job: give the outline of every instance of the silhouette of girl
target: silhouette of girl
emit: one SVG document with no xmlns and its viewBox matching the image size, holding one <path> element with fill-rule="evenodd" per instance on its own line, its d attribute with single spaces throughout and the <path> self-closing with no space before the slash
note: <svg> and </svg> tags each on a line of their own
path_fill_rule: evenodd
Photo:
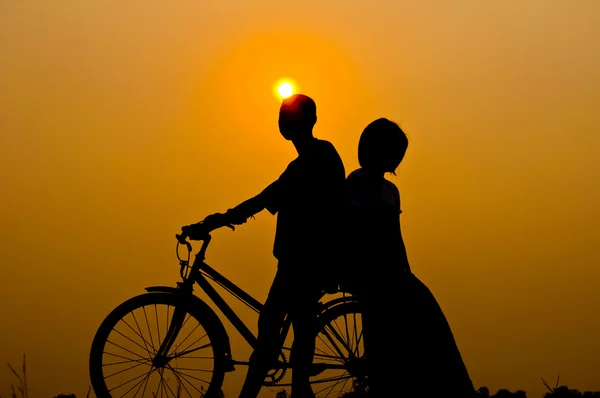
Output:
<svg viewBox="0 0 600 398">
<path fill-rule="evenodd" d="M 347 267 L 341 289 L 353 292 L 363 304 L 363 321 L 364 341 L 369 374 L 370 396 L 377 397 L 397 396 L 416 397 L 474 397 L 475 390 L 461 356 L 448 323 L 440 307 L 431 292 L 411 271 L 400 227 L 400 196 L 396 185 L 384 177 L 387 172 L 394 174 L 404 157 L 408 144 L 407 136 L 396 123 L 381 117 L 369 124 L 363 131 L 359 141 L 358 158 L 361 167 L 349 174 L 346 180 L 347 200 L 349 213 Z"/>
</svg>

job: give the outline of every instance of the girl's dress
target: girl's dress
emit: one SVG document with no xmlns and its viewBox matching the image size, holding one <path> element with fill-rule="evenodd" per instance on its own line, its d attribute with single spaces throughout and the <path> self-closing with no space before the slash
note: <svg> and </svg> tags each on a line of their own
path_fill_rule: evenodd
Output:
<svg viewBox="0 0 600 398">
<path fill-rule="evenodd" d="M 400 197 L 397 187 L 391 182 L 380 176 L 375 176 L 362 168 L 351 173 L 346 179 L 348 212 L 346 264 L 342 280 L 342 288 L 355 294 L 363 305 L 363 324 L 365 352 L 368 364 L 370 395 L 374 397 L 396 396 L 401 397 L 474 397 L 475 390 L 459 351 L 449 325 L 439 305 L 429 289 L 411 272 L 400 228 Z"/>
</svg>

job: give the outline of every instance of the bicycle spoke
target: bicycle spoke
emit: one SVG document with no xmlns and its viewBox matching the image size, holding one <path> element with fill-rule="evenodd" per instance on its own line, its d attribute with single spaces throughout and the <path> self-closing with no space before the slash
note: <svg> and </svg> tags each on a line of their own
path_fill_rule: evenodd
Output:
<svg viewBox="0 0 600 398">
<path fill-rule="evenodd" d="M 152 374 L 153 370 L 152 370 L 148 373 L 147 373 L 145 377 L 140 381 L 133 386 L 121 396 L 125 396 L 139 384 L 139 385 L 138 389 L 134 395 L 135 398 L 135 396 L 143 384 L 146 379 Z"/>
<path fill-rule="evenodd" d="M 338 358 L 342 358 L 342 360 L 345 359 L 345 356 L 341 349 L 338 348 L 338 346 L 331 336 L 327 331 L 327 327 L 323 331 L 323 335 L 324 333 L 333 347 L 337 352 L 339 356 Z M 336 334 L 337 339 L 340 340 L 340 338 L 339 334 L 335 333 L 333 334 Z M 333 333 L 336 330 L 332 330 Z"/>
<path fill-rule="evenodd" d="M 323 329 L 322 332 L 326 336 L 328 341 L 324 340 L 320 335 L 319 333 L 318 337 L 319 341 L 323 343 L 323 345 L 331 351 L 334 351 L 332 347 L 331 346 L 336 344 L 334 343 L 331 337 L 328 333 L 327 334 L 325 329 Z M 317 347 L 316 346 L 316 351 L 323 353 L 324 354 L 317 354 L 320 356 L 334 358 L 330 355 L 327 355 L 321 348 Z M 337 355 L 338 360 L 341 353 L 342 352 L 338 352 L 338 357 Z"/>
<path fill-rule="evenodd" d="M 318 380 L 313 382 L 315 384 L 321 384 L 330 382 L 337 381 L 349 380 L 353 378 L 353 376 L 349 374 L 347 373 L 349 372 L 344 372 L 342 375 L 338 376 L 334 376 Z"/>
<path fill-rule="evenodd" d="M 198 369 L 184 368 L 183 368 L 179 367 L 178 370 L 178 372 L 185 371 L 203 372 L 213 373 L 212 372 L 211 370 Z"/>
<path fill-rule="evenodd" d="M 105 376 L 105 379 L 109 379 L 109 378 L 122 373 L 129 370 L 136 368 L 143 365 L 144 364 L 137 364 L 130 367 L 119 371 L 107 376 Z"/>
<path fill-rule="evenodd" d="M 354 334 L 356 338 L 356 349 L 355 356 L 357 357 L 361 357 L 360 352 L 360 343 L 362 339 L 363 335 L 363 332 L 362 327 L 359 334 L 357 334 L 357 330 L 358 330 L 356 319 L 355 320 L 354 326 L 355 324 L 354 330 Z M 353 317 L 356 318 L 356 315 Z M 363 353 L 364 355 L 364 351 L 363 349 Z"/>
<path fill-rule="evenodd" d="M 202 356 L 186 356 L 185 360 L 186 359 L 197 359 L 210 360 L 214 359 L 214 357 Z M 180 355 L 179 353 L 177 357 L 169 357 L 172 359 L 182 356 L 181 353 Z M 199 348 L 205 348 L 211 345 L 206 345 L 202 347 Z M 184 353 L 182 354 L 186 354 L 195 351 L 189 351 Z"/>
<path fill-rule="evenodd" d="M 189 313 L 185 315 L 187 316 L 186 317 L 181 327 L 182 329 L 185 326 L 188 321 L 188 320 L 192 318 L 192 317 Z"/>
<path fill-rule="evenodd" d="M 117 347 L 121 348 L 121 349 L 130 353 L 142 359 L 146 360 L 147 359 L 143 357 L 136 353 L 121 346 L 109 340 L 106 342 L 116 346 Z"/>
<path fill-rule="evenodd" d="M 346 377 L 348 378 L 343 379 L 343 381 L 344 381 L 342 386 L 338 394 L 338 398 L 339 398 L 347 385 L 350 380 L 351 382 L 351 377 Z M 339 383 L 336 383 L 334 386 L 334 387 L 338 385 Z M 332 389 L 331 391 L 333 391 L 333 386 Z M 342 381 L 340 378 L 340 382 Z"/>
<path fill-rule="evenodd" d="M 341 350 L 337 349 L 337 345 L 329 332 L 328 331 L 326 326 L 321 332 L 324 334 L 327 339 L 328 340 L 322 339 L 324 338 L 319 335 L 318 336 L 319 340 L 328 348 L 333 352 L 337 352 L 337 358 L 343 357 L 343 353 Z M 319 351 L 323 351 L 321 350 L 319 349 Z"/>
<path fill-rule="evenodd" d="M 202 394 L 204 393 L 199 389 L 185 377 L 190 375 L 185 375 L 175 370 L 168 365 L 166 366 L 175 373 L 181 376 L 181 380 L 186 382 L 197 391 Z M 200 379 L 197 379 L 207 384 L 211 384 L 210 383 Z"/>
<path fill-rule="evenodd" d="M 130 338 L 126 336 L 122 333 L 116 329 L 114 329 L 114 331 L 122 336 L 136 345 L 147 352 L 149 356 L 151 356 L 150 352 L 144 347 Z"/>
<path fill-rule="evenodd" d="M 176 352 L 177 350 L 187 339 L 197 328 L 201 326 L 199 323 L 194 329 L 190 332 L 188 334 L 183 340 L 172 349 L 172 352 Z M 186 316 L 182 324 L 179 328 L 179 331 L 183 330 L 183 329 L 188 321 L 188 320 L 192 318 L 191 314 L 186 314 Z M 175 315 L 175 311 L 174 309 L 173 315 Z M 173 340 L 173 344 L 175 343 Z"/>
<path fill-rule="evenodd" d="M 348 323 L 347 314 L 344 314 L 345 328 L 347 340 L 350 344 L 350 336 L 348 328 Z M 350 347 L 348 348 L 351 348 L 351 344 Z"/>
<path fill-rule="evenodd" d="M 143 361 L 133 359 L 129 359 L 125 357 L 115 354 L 107 352 L 104 353 L 107 355 L 109 355 L 124 359 L 126 359 L 126 361 L 117 362 L 108 364 L 104 364 L 101 366 L 109 366 L 123 364 L 130 362 L 135 362 L 143 364 L 151 362 L 150 359 L 143 358 Z"/>
<path fill-rule="evenodd" d="M 153 369 L 147 376 L 143 391 L 142 392 L 142 397 L 144 397 L 146 389 L 147 388 L 150 377 L 150 376 L 154 371 L 156 369 Z"/>
<path fill-rule="evenodd" d="M 145 319 L 149 334 L 151 342 L 153 349 L 155 348 L 153 340 L 153 337 L 150 328 L 145 306 L 141 308 L 143 309 Z M 156 350 L 155 351 L 156 353 Z"/>
<path fill-rule="evenodd" d="M 160 387 L 161 397 L 163 396 L 163 391 L 164 393 L 164 395 L 168 397 L 167 384 L 165 379 L 164 378 L 164 369 L 163 367 L 160 371 L 160 384 L 159 382 Z"/>
<path fill-rule="evenodd" d="M 352 351 L 351 347 L 350 347 L 339 333 L 338 331 L 340 330 L 339 326 L 337 325 L 337 321 L 332 322 L 334 323 L 336 327 L 332 327 L 331 330 L 332 334 L 333 332 L 337 338 L 348 352 L 348 353 L 352 353 Z"/>
<path fill-rule="evenodd" d="M 156 318 L 156 322 L 158 333 L 158 341 L 162 341 L 161 336 L 159 324 L 158 317 L 159 319 L 157 307 L 155 303 L 154 305 Z"/>
<path fill-rule="evenodd" d="M 343 378 L 331 378 L 320 381 L 320 383 L 324 383 L 333 381 L 337 382 L 331 386 L 329 386 L 315 392 L 315 395 L 318 395 L 327 390 L 329 390 L 329 391 L 325 396 L 325 397 L 329 397 L 330 393 L 343 381 L 343 385 L 338 394 L 338 398 L 341 395 L 347 383 L 351 378 L 351 376 L 349 375 Z"/>
<path fill-rule="evenodd" d="M 141 337 L 143 342 L 146 347 L 147 353 L 148 351 L 149 356 L 153 355 L 148 348 L 148 343 L 143 335 L 143 334 L 140 327 L 134 312 L 132 310 L 131 314 L 138 329 L 139 333 L 138 335 Z M 123 322 L 133 330 L 133 329 L 128 323 L 123 320 Z M 154 347 L 152 347 L 152 351 L 154 351 Z M 135 334 L 135 329 L 134 332 Z"/>
<path fill-rule="evenodd" d="M 210 384 L 210 382 L 206 380 L 200 378 L 186 373 L 184 373 L 178 370 L 174 370 L 174 369 L 172 370 L 178 373 L 178 374 L 182 376 L 186 376 L 192 379 L 208 384 Z"/>
<path fill-rule="evenodd" d="M 155 368 L 148 373 L 147 374 L 145 378 L 139 383 L 139 386 L 134 395 L 134 398 L 135 398 L 142 387 L 143 386 L 147 385 L 148 380 L 150 376 L 153 372 Z M 142 398 L 143 396 L 143 391 L 142 393 Z M 145 387 L 144 390 L 145 392 Z"/>
<path fill-rule="evenodd" d="M 335 361 L 343 363 L 343 361 L 339 359 L 339 356 L 335 356 L 330 354 L 326 354 L 322 349 L 317 348 L 316 350 L 324 353 L 315 353 L 314 357 L 319 359 L 326 360 L 335 360 Z"/>
<path fill-rule="evenodd" d="M 143 375 L 139 376 L 138 376 L 133 379 L 132 379 L 117 386 L 112 388 L 113 389 L 109 389 L 109 392 L 121 387 L 129 383 L 134 381 L 135 380 L 141 378 L 139 377 L 143 377 Z"/>
<path fill-rule="evenodd" d="M 158 372 L 160 376 L 160 380 L 157 386 L 157 389 L 155 394 L 154 392 L 154 397 L 157 397 L 159 390 L 161 393 L 161 397 L 162 395 L 162 388 L 161 390 L 162 384 L 162 379 L 161 370 L 158 370 Z"/>
<path fill-rule="evenodd" d="M 190 331 L 186 337 L 173 349 L 173 352 L 176 352 L 177 350 L 189 337 L 200 325 L 199 323 L 195 328 Z M 183 328 L 183 324 L 182 326 L 181 328 Z M 205 333 L 205 335 L 203 337 L 207 335 Z M 179 329 L 181 330 L 183 329 Z"/>
<path fill-rule="evenodd" d="M 192 316 L 188 313 L 186 313 L 185 316 L 184 320 L 182 324 L 179 328 L 179 330 L 183 330 L 183 329 L 188 321 L 188 320 L 192 318 Z M 171 317 L 169 317 L 169 310 L 170 306 L 167 306 L 167 321 L 166 330 L 168 331 L 171 325 Z M 176 309 L 174 309 L 173 314 L 174 317 L 175 313 Z M 201 325 L 199 323 L 194 330 Z M 193 329 L 191 333 L 190 331 L 190 335 L 193 331 Z M 180 343 L 181 344 L 184 342 Z"/>
<path fill-rule="evenodd" d="M 167 309 L 166 322 L 166 327 L 165 329 L 168 333 L 169 327 L 170 318 L 169 315 L 170 305 L 167 305 Z"/>
<path fill-rule="evenodd" d="M 362 329 L 361 329 L 360 337 L 357 335 L 357 329 L 358 331 L 357 325 L 358 323 L 356 319 L 356 313 L 353 313 L 354 328 L 353 329 L 354 335 L 356 342 L 356 350 L 355 355 L 358 357 L 360 357 L 360 338 L 361 336 L 362 338 Z"/>
<path fill-rule="evenodd" d="M 356 340 L 351 338 L 351 334 L 348 329 L 349 323 L 348 318 L 348 314 L 344 314 L 343 317 L 344 317 L 345 331 L 346 339 L 344 339 L 340 336 L 337 338 L 343 343 L 348 343 L 343 345 L 348 351 L 348 353 L 354 354 L 355 357 L 357 357 L 358 349 L 358 341 L 355 347 L 352 343 Z M 354 319 L 353 326 L 353 334 L 356 335 L 357 326 L 356 317 L 356 313 L 353 313 L 352 315 Z M 337 321 L 334 321 L 336 327 L 339 332 L 344 333 L 338 325 Z"/>
<path fill-rule="evenodd" d="M 165 387 L 165 392 L 167 392 L 166 390 L 168 387 L 168 390 L 172 393 L 174 397 L 177 397 L 175 393 L 173 391 L 169 385 L 167 380 L 165 380 L 164 379 L 164 370 L 161 375 L 161 379 L 163 379 L 164 381 L 164 385 L 166 388 Z M 167 395 L 168 397 L 168 392 Z"/>
<path fill-rule="evenodd" d="M 178 392 L 178 396 L 180 396 L 179 391 L 182 386 L 186 391 L 191 398 L 192 396 L 192 395 L 183 382 L 183 381 L 178 373 L 171 368 L 171 367 L 167 365 L 167 366 L 173 373 L 178 380 L 178 387 L 179 385 Z"/>
<path fill-rule="evenodd" d="M 202 346 L 192 349 L 187 349 L 182 351 L 178 354 L 173 355 L 172 359 L 173 358 L 178 358 L 187 354 L 201 350 L 208 347 L 212 347 L 210 341 L 208 344 L 200 345 Z M 186 348 L 188 348 L 192 346 L 198 342 L 198 341 L 203 339 L 204 337 L 201 338 L 195 341 Z"/>
</svg>

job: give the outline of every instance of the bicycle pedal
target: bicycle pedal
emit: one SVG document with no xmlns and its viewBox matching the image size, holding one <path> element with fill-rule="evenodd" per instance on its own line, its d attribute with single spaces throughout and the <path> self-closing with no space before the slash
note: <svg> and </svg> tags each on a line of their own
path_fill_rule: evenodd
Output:
<svg viewBox="0 0 600 398">
<path fill-rule="evenodd" d="M 323 364 L 314 364 L 311 366 L 310 375 L 312 377 L 314 377 L 318 375 L 328 368 Z"/>
<path fill-rule="evenodd" d="M 232 372 L 236 370 L 233 359 L 229 358 L 227 358 L 224 368 L 224 372 Z"/>
<path fill-rule="evenodd" d="M 231 365 L 226 366 L 224 370 L 224 372 L 232 372 L 236 370 L 235 366 L 233 364 L 229 364 Z"/>
</svg>

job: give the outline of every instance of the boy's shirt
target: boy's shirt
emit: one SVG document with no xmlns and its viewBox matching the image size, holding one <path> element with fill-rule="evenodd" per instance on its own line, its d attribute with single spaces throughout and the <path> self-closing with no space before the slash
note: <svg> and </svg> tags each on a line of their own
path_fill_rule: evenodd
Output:
<svg viewBox="0 0 600 398">
<path fill-rule="evenodd" d="M 334 256 L 336 238 L 339 234 L 341 212 L 344 204 L 345 169 L 341 158 L 333 145 L 328 141 L 315 139 L 307 151 L 291 162 L 281 176 L 261 193 L 265 199 L 267 210 L 272 214 L 278 214 L 273 253 L 280 263 L 302 262 L 304 267 L 316 267 Z"/>
</svg>

